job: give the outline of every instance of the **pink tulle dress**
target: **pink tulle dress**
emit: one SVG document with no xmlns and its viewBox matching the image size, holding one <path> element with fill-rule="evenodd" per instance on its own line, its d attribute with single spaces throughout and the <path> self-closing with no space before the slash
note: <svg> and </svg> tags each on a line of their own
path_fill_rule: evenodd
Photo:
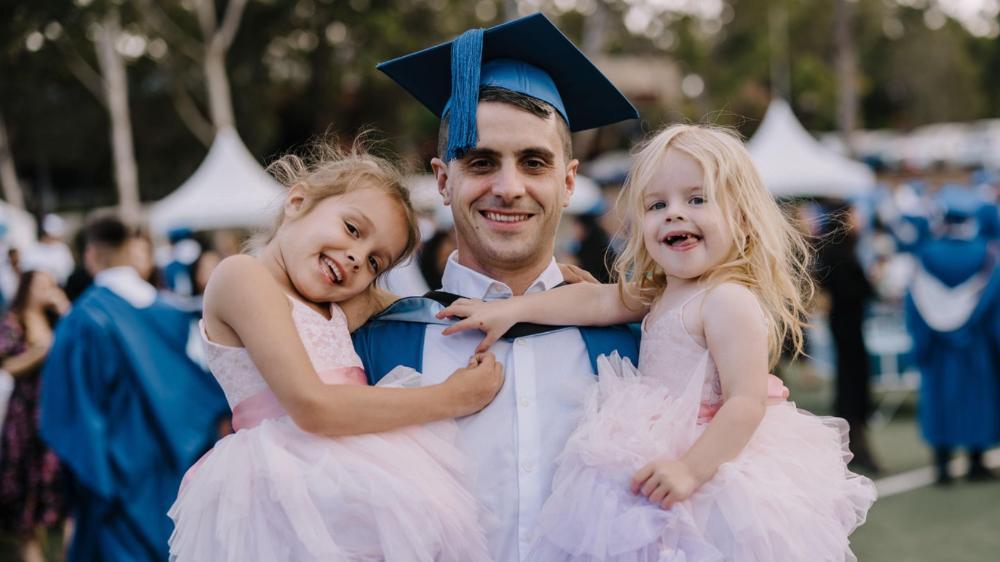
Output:
<svg viewBox="0 0 1000 562">
<path fill-rule="evenodd" d="M 245 349 L 211 343 L 203 331 L 208 363 L 233 408 L 235 433 L 220 440 L 189 472 L 169 513 L 176 526 L 170 541 L 170 560 L 198 562 L 353 561 L 489 561 L 478 505 L 465 486 L 467 470 L 462 456 L 453 443 L 458 430 L 452 420 L 381 433 L 329 439 L 303 431 L 283 412 Z M 346 320 L 340 308 L 332 304 L 330 320 L 293 298 L 292 317 L 315 368 L 326 384 L 366 384 L 366 378 L 352 346 Z M 416 384 L 416 372 L 400 367 L 386 377 L 395 387 Z"/>
<path fill-rule="evenodd" d="M 738 458 L 721 466 L 715 476 L 686 500 L 666 510 L 629 491 L 633 474 L 654 457 L 679 458 L 698 438 L 722 403 L 721 383 L 710 353 L 685 330 L 681 315 L 683 306 L 668 310 L 658 304 L 645 319 L 638 371 L 627 361 L 616 356 L 599 358 L 599 381 L 587 403 L 583 421 L 570 438 L 558 462 L 552 492 L 539 517 L 538 536 L 529 556 L 533 562 L 722 562 L 839 562 L 856 560 L 849 547 L 848 535 L 863 522 L 877 495 L 872 481 L 848 471 L 847 423 L 842 419 L 814 416 L 783 400 L 773 400 L 756 432 Z"/>
</svg>

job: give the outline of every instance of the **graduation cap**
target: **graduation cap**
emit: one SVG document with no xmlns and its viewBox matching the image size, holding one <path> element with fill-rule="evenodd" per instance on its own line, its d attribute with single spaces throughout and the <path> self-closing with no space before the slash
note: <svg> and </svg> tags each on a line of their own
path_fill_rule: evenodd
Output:
<svg viewBox="0 0 1000 562">
<path fill-rule="evenodd" d="M 573 132 L 595 128 L 625 120 L 638 118 L 638 113 L 629 101 L 558 28 L 542 14 L 537 13 L 487 29 L 471 29 L 452 41 L 379 64 L 377 68 L 390 77 L 439 117 L 449 114 L 449 142 L 445 161 L 458 157 L 477 144 L 476 115 L 480 86 L 494 86 L 524 94 L 550 104 L 558 111 Z"/>
</svg>

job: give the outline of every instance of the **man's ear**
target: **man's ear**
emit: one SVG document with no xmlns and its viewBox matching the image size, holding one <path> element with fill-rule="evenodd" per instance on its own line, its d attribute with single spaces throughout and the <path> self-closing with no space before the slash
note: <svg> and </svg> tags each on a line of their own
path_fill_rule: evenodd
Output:
<svg viewBox="0 0 1000 562">
<path fill-rule="evenodd" d="M 438 190 L 442 197 L 445 205 L 450 205 L 451 200 L 451 196 L 447 186 L 448 172 L 448 165 L 444 161 L 437 157 L 436 157 L 431 160 L 431 167 L 437 183 Z"/>
<path fill-rule="evenodd" d="M 307 200 L 307 196 L 304 189 L 301 184 L 293 184 L 286 195 L 283 207 L 286 217 L 295 218 L 301 214 Z"/>
<path fill-rule="evenodd" d="M 568 206 L 572 195 L 575 189 L 576 177 L 580 162 L 575 158 L 568 163 L 566 171 L 565 182 L 566 195 L 562 205 L 564 208 Z"/>
</svg>

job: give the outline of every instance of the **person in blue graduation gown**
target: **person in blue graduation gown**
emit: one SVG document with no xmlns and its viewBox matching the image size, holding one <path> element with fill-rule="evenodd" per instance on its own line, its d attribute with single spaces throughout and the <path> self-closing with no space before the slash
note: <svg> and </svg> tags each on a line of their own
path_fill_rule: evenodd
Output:
<svg viewBox="0 0 1000 562">
<path fill-rule="evenodd" d="M 908 329 L 913 339 L 914 356 L 922 376 L 920 393 L 919 416 L 923 437 L 934 449 L 939 484 L 951 481 L 947 465 L 955 448 L 967 449 L 970 454 L 969 479 L 990 479 L 994 476 L 983 464 L 983 451 L 1000 442 L 1000 268 L 989 241 L 981 232 L 975 219 L 980 203 L 969 204 L 962 195 L 945 192 L 941 195 L 946 208 L 944 235 L 922 245 L 916 253 L 919 267 L 905 302 Z"/>
<path fill-rule="evenodd" d="M 485 300 L 547 290 L 566 280 L 553 258 L 556 228 L 573 189 L 578 164 L 571 154 L 570 133 L 638 117 L 632 105 L 552 23 L 539 13 L 485 30 L 470 30 L 454 41 L 384 63 L 378 67 L 446 122 L 441 129 L 438 157 L 431 160 L 440 191 L 454 218 L 458 249 L 449 259 L 442 278 L 442 291 L 429 298 L 403 298 L 354 334 L 355 346 L 372 383 L 400 364 L 420 370 L 425 383 L 435 383 L 467 362 L 483 335 L 472 331 L 445 337 L 441 332 L 448 322 L 434 317 L 456 295 Z M 594 383 L 594 362 L 599 354 L 616 352 L 637 359 L 638 338 L 627 328 L 562 328 L 544 332 L 535 326 L 522 326 L 490 349 L 504 366 L 505 384 L 493 402 L 479 413 L 459 420 L 458 444 L 471 460 L 475 483 L 473 492 L 498 522 L 487 532 L 491 556 L 499 562 L 517 561 L 526 556 L 533 537 L 535 519 L 550 490 L 556 458 L 580 418 L 587 389 Z"/>
<path fill-rule="evenodd" d="M 85 260 L 95 275 L 94 285 L 84 292 L 60 324 L 43 373 L 40 420 L 41 434 L 72 474 L 72 510 L 76 525 L 68 556 L 69 562 L 118 561 L 167 561 L 167 542 L 173 527 L 166 513 L 174 500 L 184 472 L 216 441 L 219 421 L 227 411 L 225 399 L 215 380 L 190 359 L 186 352 L 193 317 L 163 301 L 152 286 L 142 280 L 129 263 L 130 234 L 126 226 L 115 218 L 102 218 L 88 226 Z"/>
</svg>

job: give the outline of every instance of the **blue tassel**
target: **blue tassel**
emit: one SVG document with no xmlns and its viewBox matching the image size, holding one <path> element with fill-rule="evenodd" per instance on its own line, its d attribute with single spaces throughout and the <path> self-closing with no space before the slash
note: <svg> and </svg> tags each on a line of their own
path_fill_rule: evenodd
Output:
<svg viewBox="0 0 1000 562">
<path fill-rule="evenodd" d="M 483 43 L 484 29 L 470 29 L 453 41 L 451 49 L 451 90 L 449 126 L 449 140 L 445 158 L 446 162 L 463 156 L 465 152 L 477 145 L 478 137 L 476 122 Z"/>
</svg>

